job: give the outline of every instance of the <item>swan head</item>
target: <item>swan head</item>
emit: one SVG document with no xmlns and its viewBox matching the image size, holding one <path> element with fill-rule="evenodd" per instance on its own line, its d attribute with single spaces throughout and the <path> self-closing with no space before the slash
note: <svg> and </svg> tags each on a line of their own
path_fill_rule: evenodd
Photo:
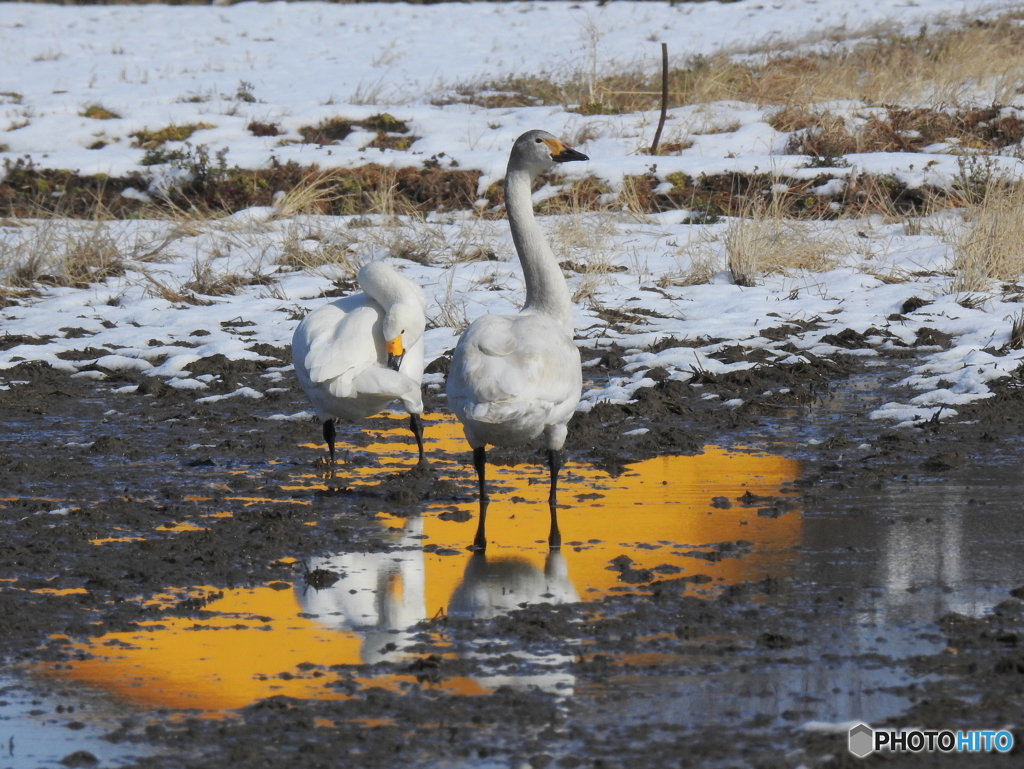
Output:
<svg viewBox="0 0 1024 769">
<path fill-rule="evenodd" d="M 393 268 L 382 262 L 369 262 L 361 267 L 358 276 L 359 286 L 382 308 L 383 314 L 381 328 L 388 357 L 387 366 L 398 371 L 406 351 L 422 338 L 425 326 L 426 299 L 420 287 L 402 276 Z"/>
<path fill-rule="evenodd" d="M 509 163 L 509 168 L 525 168 L 534 174 L 543 173 L 559 163 L 581 160 L 589 160 L 588 156 L 568 146 L 551 134 L 542 130 L 531 130 L 521 135 L 516 141 L 511 151 Z"/>
<path fill-rule="evenodd" d="M 406 351 L 422 338 L 425 324 L 423 313 L 414 303 L 403 302 L 391 306 L 387 311 L 383 320 L 382 327 L 388 359 L 388 367 L 398 372 Z"/>
</svg>

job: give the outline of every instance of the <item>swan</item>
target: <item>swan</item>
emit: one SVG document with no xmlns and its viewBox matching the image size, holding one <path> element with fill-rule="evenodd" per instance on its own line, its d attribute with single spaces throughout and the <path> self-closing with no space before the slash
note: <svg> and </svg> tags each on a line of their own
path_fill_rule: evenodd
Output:
<svg viewBox="0 0 1024 769">
<path fill-rule="evenodd" d="M 519 137 L 512 147 L 505 179 L 505 203 L 512 236 L 525 278 L 526 302 L 517 315 L 485 315 L 475 320 L 461 336 L 453 354 L 446 389 L 450 408 L 463 425 L 465 436 L 472 449 L 479 487 L 480 511 L 475 549 L 485 549 L 484 527 L 488 497 L 485 484 L 486 446 L 520 446 L 544 434 L 550 471 L 549 507 L 551 514 L 550 548 L 561 546 L 556 517 L 557 481 L 568 424 L 579 402 L 582 390 L 581 356 L 574 343 L 573 306 L 563 274 L 535 218 L 532 201 L 532 181 L 538 175 L 563 162 L 590 159 L 543 130 L 530 130 Z"/>
<path fill-rule="evenodd" d="M 335 419 L 358 421 L 377 413 L 392 401 L 400 400 L 410 416 L 410 426 L 417 442 L 420 465 L 426 464 L 419 416 L 423 411 L 421 382 L 424 366 L 423 336 L 425 325 L 426 298 L 421 288 L 382 262 L 369 262 L 360 269 L 357 280 L 362 291 L 326 304 L 309 313 L 296 328 L 292 340 L 292 355 L 297 378 L 321 420 L 332 467 L 335 459 Z"/>
</svg>

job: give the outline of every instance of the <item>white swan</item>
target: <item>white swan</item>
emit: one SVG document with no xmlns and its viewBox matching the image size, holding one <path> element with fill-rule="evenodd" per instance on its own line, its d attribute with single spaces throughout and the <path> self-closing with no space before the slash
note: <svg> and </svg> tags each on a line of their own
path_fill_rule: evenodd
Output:
<svg viewBox="0 0 1024 769">
<path fill-rule="evenodd" d="M 379 412 L 390 402 L 400 400 L 410 416 L 410 425 L 418 445 L 420 464 L 425 463 L 419 414 L 423 411 L 421 384 L 424 365 L 423 333 L 425 326 L 426 298 L 421 288 L 383 263 L 371 262 L 359 269 L 358 280 L 362 292 L 326 304 L 309 313 L 296 328 L 292 341 L 292 357 L 299 382 L 315 408 L 322 423 L 332 466 L 335 458 L 335 418 L 357 421 Z"/>
<path fill-rule="evenodd" d="M 562 463 L 561 452 L 567 433 L 567 425 L 578 404 L 582 389 L 581 357 L 573 341 L 573 306 L 563 274 L 534 216 L 531 190 L 533 178 L 561 162 L 589 159 L 583 154 L 568 147 L 548 132 L 533 130 L 518 137 L 511 151 L 505 181 L 505 203 L 513 239 L 523 269 L 526 288 L 526 304 L 517 315 L 486 315 L 474 321 L 461 337 L 454 351 L 446 388 L 450 407 L 462 423 L 466 438 L 473 450 L 480 491 L 480 517 L 475 547 L 485 548 L 484 523 L 488 498 L 485 485 L 486 445 L 519 446 L 545 435 L 550 471 L 551 548 L 560 546 L 555 511 L 558 473 Z"/>
</svg>

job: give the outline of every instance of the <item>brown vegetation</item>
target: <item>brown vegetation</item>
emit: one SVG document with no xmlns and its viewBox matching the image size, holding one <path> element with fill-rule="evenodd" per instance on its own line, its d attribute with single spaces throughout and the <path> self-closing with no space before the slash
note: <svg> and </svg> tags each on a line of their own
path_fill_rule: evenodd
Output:
<svg viewBox="0 0 1024 769">
<path fill-rule="evenodd" d="M 727 54 L 694 57 L 669 71 L 669 107 L 738 99 L 760 105 L 806 105 L 837 100 L 853 100 L 872 105 L 923 103 L 955 106 L 975 97 L 979 88 L 988 92 L 991 103 L 1009 103 L 1016 94 L 1024 64 L 1024 29 L 1018 22 L 1022 15 L 1018 10 L 993 21 L 978 22 L 958 28 L 922 28 L 917 36 L 882 34 L 848 46 L 826 47 L 811 53 L 769 52 L 763 58 L 738 60 Z M 490 108 L 541 105 L 560 105 L 588 115 L 625 113 L 658 108 L 661 94 L 661 73 L 638 69 L 595 77 L 592 72 L 580 71 L 561 78 L 520 77 L 497 81 L 462 84 L 436 103 L 466 102 Z"/>
<path fill-rule="evenodd" d="M 829 111 L 815 112 L 802 108 L 782 109 L 768 120 L 778 131 L 793 132 L 787 151 L 793 154 L 803 154 L 821 157 L 836 157 L 853 153 L 886 152 L 919 152 L 926 147 L 939 143 L 953 143 L 968 149 L 992 151 L 1019 144 L 1024 137 L 1024 120 L 1012 110 L 990 107 L 982 109 L 946 110 L 927 108 L 903 109 L 893 108 L 864 115 L 854 124 Z"/>
<path fill-rule="evenodd" d="M 0 216 L 16 218 L 50 216 L 95 219 L 146 217 L 161 218 L 186 212 L 200 217 L 231 213 L 253 206 L 271 206 L 276 191 L 286 192 L 328 178 L 333 194 L 319 199 L 309 212 L 340 215 L 377 212 L 381 186 L 391 188 L 402 209 L 417 211 L 471 209 L 477 197 L 478 171 L 406 168 L 394 170 L 373 164 L 354 169 L 325 171 L 314 166 L 302 167 L 290 162 L 259 170 L 206 167 L 190 182 L 160 195 L 153 193 L 151 203 L 124 197 L 121 193 L 128 188 L 147 190 L 149 178 L 141 172 L 121 177 L 101 175 L 80 175 L 71 171 L 39 168 L 23 160 L 6 164 L 6 174 L 0 186 Z"/>
</svg>

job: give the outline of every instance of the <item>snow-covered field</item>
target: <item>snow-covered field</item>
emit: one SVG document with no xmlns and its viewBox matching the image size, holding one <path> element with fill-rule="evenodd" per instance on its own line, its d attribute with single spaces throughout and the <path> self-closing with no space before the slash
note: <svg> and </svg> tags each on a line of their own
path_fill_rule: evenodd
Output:
<svg viewBox="0 0 1024 769">
<path fill-rule="evenodd" d="M 665 137 L 693 143 L 674 156 L 647 156 L 657 113 L 587 116 L 550 106 L 497 109 L 438 103 L 460 86 L 538 73 L 554 79 L 582 72 L 598 76 L 626 67 L 656 70 L 663 40 L 677 62 L 722 51 L 744 53 L 785 40 L 812 46 L 883 28 L 899 32 L 959 23 L 1009 7 L 962 0 L 899 5 L 818 0 L 731 3 L 491 3 L 408 6 L 398 4 L 244 3 L 230 7 L 0 5 L 0 160 L 30 157 L 36 166 L 120 175 L 140 170 L 145 149 L 132 147 L 131 133 L 173 125 L 204 124 L 189 138 L 243 168 L 261 168 L 273 160 L 325 167 L 416 166 L 429 159 L 482 172 L 479 193 L 501 177 L 512 140 L 528 128 L 544 128 L 575 142 L 592 160 L 565 168 L 571 179 L 596 175 L 616 191 L 625 175 L 765 172 L 813 179 L 807 156 L 784 154 L 790 136 L 765 122 L 778 107 L 725 102 L 671 109 Z M 763 348 L 777 361 L 839 352 L 822 338 L 847 329 L 866 335 L 871 347 L 845 352 L 876 358 L 888 347 L 918 343 L 918 329 L 932 328 L 952 337 L 950 349 L 916 347 L 927 354 L 875 416 L 899 422 L 956 415 L 955 406 L 989 395 L 986 383 L 1019 367 L 1024 350 L 1005 350 L 1021 292 L 953 292 L 952 241 L 968 225 L 955 209 L 908 221 L 877 217 L 799 224 L 801 237 L 828 243 L 829 271 L 766 276 L 754 287 L 737 286 L 727 268 L 726 245 L 733 223 L 688 224 L 686 210 L 643 216 L 611 210 L 550 217 L 543 222 L 559 258 L 582 266 L 569 274 L 580 344 L 592 348 L 615 343 L 628 349 L 629 377 L 584 390 L 583 410 L 602 399 L 627 400 L 637 388 L 653 384 L 645 372 L 659 366 L 685 381 L 695 368 L 713 372 L 756 365 L 751 361 L 723 364 L 710 356 L 726 345 Z M 0 310 L 0 334 L 25 336 L 0 353 L 0 387 L 18 386 L 1 372 L 23 361 L 42 361 L 80 377 L 100 379 L 116 370 L 139 370 L 203 397 L 208 383 L 189 374 L 189 363 L 220 352 L 230 358 L 259 358 L 258 343 L 286 348 L 297 320 L 365 259 L 388 258 L 424 287 L 431 302 L 428 358 L 452 348 L 458 327 L 483 313 L 509 311 L 522 303 L 521 275 L 505 222 L 466 210 L 410 219 L 380 215 L 352 217 L 286 216 L 260 207 L 215 220 L 92 222 L 56 220 L 0 220 L 0 276 L 13 274 L 19 258 L 57 259 L 83 243 L 109 245 L 127 261 L 126 273 L 84 288 L 41 288 Z M 906 184 L 945 186 L 963 169 L 949 143 L 914 152 L 848 155 L 849 167 L 831 169 L 837 184 L 857 173 L 890 174 Z M 298 143 L 298 128 L 336 117 L 359 120 L 384 112 L 406 122 L 417 140 L 403 151 L 365 148 L 375 134 L 357 129 L 337 145 Z M 296 271 L 294 254 L 316 255 L 327 248 L 347 255 L 344 263 Z M 761 330 L 817 320 L 790 340 L 772 341 Z M 709 340 L 706 345 L 643 351 L 665 337 Z M 253 121 L 280 125 L 279 137 L 255 137 L 245 128 Z M 1000 152 L 992 166 L 1019 174 L 1019 153 Z M 209 291 L 217 277 L 234 276 L 235 293 Z M 92 104 L 120 116 L 101 120 L 81 115 Z M 901 315 L 904 302 L 914 296 L 933 303 Z M 392 256 L 412 242 L 420 255 L 415 261 Z M 616 325 L 600 318 L 607 308 L 625 313 Z M 286 368 L 267 374 L 267 389 L 289 374 Z M 852 115 L 863 105 L 831 106 Z M 993 100 L 978 82 L 977 101 Z M 263 397 L 247 387 L 236 397 Z"/>
</svg>

